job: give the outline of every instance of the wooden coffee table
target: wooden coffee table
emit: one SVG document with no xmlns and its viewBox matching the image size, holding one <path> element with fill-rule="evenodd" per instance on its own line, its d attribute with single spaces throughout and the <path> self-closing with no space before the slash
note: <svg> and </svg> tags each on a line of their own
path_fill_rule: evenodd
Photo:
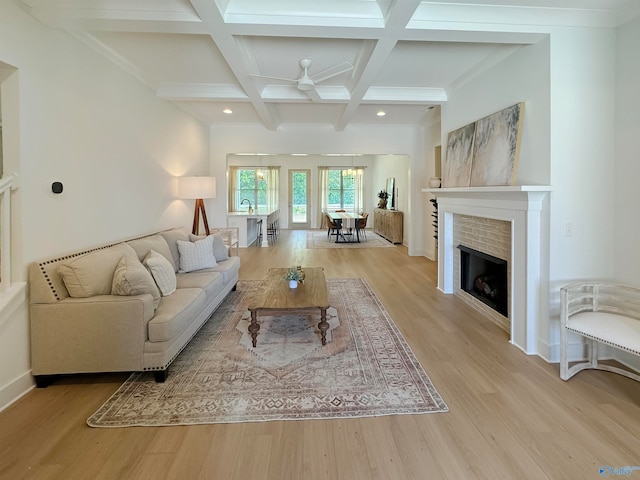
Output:
<svg viewBox="0 0 640 480">
<path fill-rule="evenodd" d="M 325 276 L 323 268 L 303 268 L 305 275 L 304 283 L 293 289 L 289 288 L 289 282 L 284 278 L 288 268 L 274 268 L 269 270 L 263 281 L 261 294 L 251 301 L 248 308 L 251 313 L 251 322 L 248 328 L 255 349 L 257 342 L 257 336 L 261 326 L 257 322 L 258 312 L 271 312 L 282 311 L 288 313 L 299 310 L 320 309 L 321 317 L 318 327 L 321 333 L 322 345 L 326 345 L 326 332 L 329 327 L 326 317 L 326 311 L 329 306 Z"/>
</svg>

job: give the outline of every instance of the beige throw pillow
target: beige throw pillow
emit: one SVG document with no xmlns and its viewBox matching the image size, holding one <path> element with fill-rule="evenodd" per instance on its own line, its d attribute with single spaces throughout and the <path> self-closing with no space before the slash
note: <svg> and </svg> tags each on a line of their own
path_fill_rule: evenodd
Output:
<svg viewBox="0 0 640 480">
<path fill-rule="evenodd" d="M 158 307 L 161 296 L 157 286 L 149 271 L 135 258 L 123 256 L 117 266 L 113 277 L 111 294 L 115 295 L 130 296 L 144 294 L 152 294 L 154 301 L 154 308 Z"/>
<path fill-rule="evenodd" d="M 161 254 L 153 250 L 151 250 L 143 262 L 150 272 L 163 297 L 164 296 L 168 296 L 175 292 L 176 288 L 176 277 L 174 269 L 171 263 Z"/>
<path fill-rule="evenodd" d="M 153 250 L 162 255 L 171 263 L 174 268 L 174 273 L 177 269 L 177 265 L 174 264 L 174 259 L 171 250 L 167 241 L 163 236 L 159 234 L 148 236 L 134 240 L 129 241 L 126 243 L 135 250 L 138 256 L 138 259 L 142 262 L 147 256 L 151 250 Z"/>
<path fill-rule="evenodd" d="M 71 297 L 84 298 L 100 295 L 110 295 L 112 290 L 112 281 L 116 267 L 123 256 L 129 256 L 137 261 L 136 252 L 124 242 L 111 247 L 97 250 L 81 256 L 59 266 L 58 270 Z"/>
</svg>

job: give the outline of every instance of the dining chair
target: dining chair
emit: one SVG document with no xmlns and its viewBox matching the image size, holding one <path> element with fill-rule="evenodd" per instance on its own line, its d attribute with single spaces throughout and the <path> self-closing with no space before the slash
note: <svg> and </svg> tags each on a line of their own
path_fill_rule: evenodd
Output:
<svg viewBox="0 0 640 480">
<path fill-rule="evenodd" d="M 366 233 L 366 227 L 367 221 L 369 214 L 364 212 L 360 215 L 364 217 L 363 218 L 357 220 L 357 224 L 358 232 L 359 230 L 361 236 L 363 236 L 365 241 L 367 240 Z"/>
<path fill-rule="evenodd" d="M 338 224 L 334 222 L 328 214 L 325 214 L 326 221 L 328 226 L 328 231 L 327 235 L 329 238 L 332 234 L 337 236 L 339 234 L 339 230 L 340 228 Z M 334 233 L 330 233 L 332 232 L 332 229 Z"/>
</svg>

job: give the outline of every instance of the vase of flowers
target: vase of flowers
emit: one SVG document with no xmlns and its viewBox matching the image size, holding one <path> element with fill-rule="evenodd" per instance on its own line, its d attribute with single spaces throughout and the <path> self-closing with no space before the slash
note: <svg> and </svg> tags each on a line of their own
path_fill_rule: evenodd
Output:
<svg viewBox="0 0 640 480">
<path fill-rule="evenodd" d="M 285 279 L 289 282 L 289 288 L 297 288 L 299 283 L 304 279 L 304 274 L 301 268 L 292 267 L 287 270 L 285 275 Z"/>
<path fill-rule="evenodd" d="M 389 195 L 385 190 L 381 190 L 377 195 L 379 199 L 378 208 L 384 209 L 386 208 Z"/>
</svg>

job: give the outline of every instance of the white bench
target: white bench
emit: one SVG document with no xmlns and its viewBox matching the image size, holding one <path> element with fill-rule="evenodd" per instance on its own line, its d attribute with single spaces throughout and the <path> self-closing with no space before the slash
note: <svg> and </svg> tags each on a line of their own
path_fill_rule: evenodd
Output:
<svg viewBox="0 0 640 480">
<path fill-rule="evenodd" d="M 585 369 L 597 369 L 609 371 L 640 381 L 640 374 L 614 366 L 598 363 L 598 344 L 602 343 L 640 356 L 640 288 L 596 282 L 578 282 L 561 287 L 561 318 L 560 375 L 563 380 L 567 380 L 577 373 Z M 570 331 L 587 339 L 588 353 L 587 361 L 574 364 L 570 368 L 567 356 L 568 346 L 568 338 Z"/>
</svg>

